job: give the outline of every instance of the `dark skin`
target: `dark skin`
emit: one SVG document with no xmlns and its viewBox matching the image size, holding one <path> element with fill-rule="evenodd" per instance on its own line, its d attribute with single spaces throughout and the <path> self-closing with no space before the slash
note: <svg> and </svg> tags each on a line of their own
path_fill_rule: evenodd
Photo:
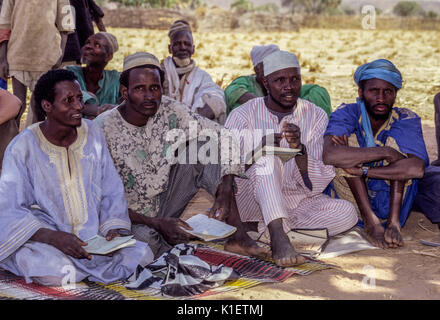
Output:
<svg viewBox="0 0 440 320">
<path fill-rule="evenodd" d="M 63 147 L 67 149 L 77 138 L 77 127 L 81 125 L 82 111 L 84 107 L 82 100 L 82 95 L 79 83 L 76 81 L 60 81 L 55 86 L 55 94 L 54 103 L 47 100 L 42 100 L 42 107 L 47 115 L 46 120 L 40 124 L 41 131 L 48 141 L 57 146 Z M 76 259 L 91 259 L 91 255 L 82 248 L 88 244 L 73 234 L 61 231 L 56 231 L 45 228 L 40 228 L 29 240 L 45 243 L 54 246 L 64 253 Z M 106 236 L 106 240 L 111 240 L 119 235 L 118 230 L 114 229 L 108 232 Z"/>
<path fill-rule="evenodd" d="M 346 179 L 358 205 L 360 213 L 365 225 L 364 229 L 367 240 L 374 245 L 381 248 L 395 248 L 403 246 L 399 220 L 405 182 L 410 179 L 423 177 L 425 165 L 423 160 L 411 154 L 405 155 L 390 147 L 357 148 L 348 146 L 348 140 L 346 136 L 340 137 L 329 135 L 324 138 L 323 160 L 325 164 L 332 165 L 343 169 L 354 176 Z M 359 88 L 358 93 L 360 98 L 364 100 L 371 124 L 374 136 L 388 119 L 392 110 L 397 92 L 396 88 L 386 81 L 378 79 L 366 80 L 363 88 Z M 390 180 L 390 210 L 385 229 L 381 225 L 370 204 L 364 178 L 362 178 L 362 163 L 386 160 L 390 165 L 368 169 L 367 178 Z"/>
<path fill-rule="evenodd" d="M 173 35 L 168 46 L 169 52 L 172 56 L 181 59 L 190 59 L 194 53 L 195 49 L 193 42 L 193 38 L 190 32 L 184 31 L 180 31 Z M 206 104 L 201 108 L 196 111 L 201 115 L 211 120 L 215 118 L 215 115 L 211 108 Z M 184 75 L 179 75 L 180 79 Z"/>
<path fill-rule="evenodd" d="M 274 111 L 285 113 L 294 111 L 301 88 L 301 77 L 299 68 L 287 68 L 275 72 L 263 78 L 263 83 L 268 95 L 264 98 L 266 107 Z M 283 223 L 282 219 L 276 219 L 268 224 L 268 229 L 270 234 L 271 242 L 272 257 L 276 264 L 280 266 L 287 267 L 304 263 L 306 258 L 298 254 L 295 250 L 283 229 Z M 307 171 L 308 165 L 308 159 L 306 150 L 301 143 L 301 131 L 299 127 L 291 123 L 284 123 L 281 134 L 275 133 L 273 139 L 275 145 L 279 146 L 281 139 L 286 138 L 290 148 L 304 148 L 304 154 L 296 156 L 295 160 L 305 182 L 309 180 Z M 269 141 L 268 136 L 263 137 L 262 145 L 264 145 Z"/>
<path fill-rule="evenodd" d="M 104 70 L 108 63 L 113 57 L 113 53 L 111 52 L 110 45 L 105 37 L 99 34 L 94 34 L 89 37 L 81 50 L 82 54 L 82 60 L 86 65 L 82 70 L 84 77 L 87 91 L 91 92 L 95 94 L 100 89 L 99 85 L 99 81 L 103 78 Z M 99 105 L 86 104 L 83 113 L 87 118 L 92 119 L 101 113 L 115 107 L 115 105 L 107 104 Z"/>
<path fill-rule="evenodd" d="M 144 126 L 150 117 L 154 116 L 160 106 L 162 95 L 162 84 L 160 80 L 160 75 L 157 69 L 149 68 L 132 69 L 129 75 L 129 82 L 128 87 L 121 85 L 121 92 L 126 102 L 117 108 L 124 119 L 131 124 L 137 126 Z M 212 217 L 226 222 L 237 227 L 237 232 L 228 238 L 225 248 L 228 250 L 244 254 L 263 258 L 267 256 L 267 251 L 259 246 L 248 237 L 239 218 L 238 211 L 235 204 L 235 196 L 233 190 L 233 175 L 226 175 L 217 190 L 215 202 L 209 214 Z M 175 244 L 187 242 L 193 237 L 182 229 L 191 229 L 183 220 L 176 218 L 153 218 L 147 217 L 132 210 L 129 210 L 130 218 L 133 224 L 144 224 L 158 231 L 163 236 L 165 240 L 171 244 Z"/>
</svg>

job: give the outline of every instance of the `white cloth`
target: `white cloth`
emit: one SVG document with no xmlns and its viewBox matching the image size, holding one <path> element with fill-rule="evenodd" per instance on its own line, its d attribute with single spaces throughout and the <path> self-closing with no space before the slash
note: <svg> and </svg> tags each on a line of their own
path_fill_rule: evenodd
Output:
<svg viewBox="0 0 440 320">
<path fill-rule="evenodd" d="M 295 54 L 285 51 L 276 51 L 266 56 L 263 60 L 264 72 L 264 76 L 269 75 L 277 71 L 288 68 L 301 68 L 297 57 Z"/>
<path fill-rule="evenodd" d="M 242 158 L 253 148 L 252 144 L 261 142 L 261 137 L 271 132 L 280 133 L 284 122 L 293 123 L 301 128 L 301 141 L 306 147 L 308 155 L 308 175 L 313 186 L 311 191 L 305 185 L 294 158 L 283 165 L 280 159 L 276 157 L 262 157 L 246 171 L 247 179 L 236 179 L 238 188 L 237 199 L 237 204 L 242 221 L 254 221 L 259 222 L 259 231 L 264 232 L 268 224 L 276 219 L 282 218 L 285 231 L 295 228 L 327 228 L 331 236 L 347 230 L 357 224 L 357 214 L 352 204 L 343 200 L 332 199 L 322 193 L 335 175 L 334 167 L 322 163 L 323 135 L 329 119 L 324 111 L 306 100 L 298 99 L 297 108 L 280 122 L 277 116 L 268 111 L 263 98 L 257 98 L 249 101 L 231 112 L 225 124 L 225 128 L 238 130 L 235 134 L 240 134 L 240 146 Z M 281 147 L 288 147 L 287 142 L 284 138 L 281 142 Z M 255 136 L 259 133 L 260 137 Z"/>
<path fill-rule="evenodd" d="M 226 106 L 224 92 L 212 79 L 210 75 L 205 71 L 195 66 L 189 73 L 184 75 L 180 79 L 176 67 L 171 57 L 167 57 L 164 61 L 163 65 L 165 70 L 166 80 L 168 84 L 165 94 L 170 97 L 187 105 L 191 111 L 195 112 L 206 104 L 211 108 L 215 116 L 216 121 L 221 124 L 224 123 L 226 112 Z"/>
</svg>

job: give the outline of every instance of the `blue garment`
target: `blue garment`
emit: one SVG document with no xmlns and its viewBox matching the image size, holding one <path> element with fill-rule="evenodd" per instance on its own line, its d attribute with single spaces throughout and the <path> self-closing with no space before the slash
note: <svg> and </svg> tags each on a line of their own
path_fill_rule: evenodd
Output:
<svg viewBox="0 0 440 320">
<path fill-rule="evenodd" d="M 380 79 L 388 82 L 398 89 L 401 89 L 402 85 L 402 77 L 400 71 L 395 67 L 393 63 L 385 59 L 379 59 L 372 62 L 363 65 L 358 67 L 354 75 L 354 80 L 359 87 L 360 81 L 372 79 Z"/>
<path fill-rule="evenodd" d="M 415 204 L 419 210 L 421 210 L 432 223 L 440 224 L 440 167 L 436 166 L 430 166 L 425 169 L 425 173 L 423 179 L 420 180 L 419 185 L 419 191 L 416 197 Z"/>
<path fill-rule="evenodd" d="M 421 120 L 419 116 L 413 112 L 405 108 L 400 108 L 394 107 L 388 120 L 377 133 L 374 140 L 376 146 L 392 146 L 405 154 L 411 154 L 421 158 L 428 166 L 429 160 L 422 132 Z M 341 136 L 345 135 L 348 137 L 353 134 L 356 136 L 359 147 L 363 148 L 368 147 L 365 137 L 365 132 L 362 125 L 362 114 L 360 105 L 356 103 L 355 104 L 341 105 L 336 111 L 331 114 L 328 126 L 324 136 L 329 135 Z M 380 219 L 387 219 L 389 212 L 389 202 L 390 188 L 388 183 L 384 180 L 367 178 L 366 181 L 370 202 L 373 210 Z M 404 196 L 400 214 L 400 224 L 403 226 L 411 210 L 412 205 L 417 192 L 418 183 L 418 179 L 412 179 Z M 383 161 L 369 163 L 363 165 L 372 167 L 383 166 Z"/>
<path fill-rule="evenodd" d="M 153 261 L 153 255 L 147 244 L 138 241 L 134 246 L 120 249 L 112 257 L 93 255 L 91 260 L 74 258 L 63 253 L 53 246 L 43 243 L 31 241 L 31 237 L 41 228 L 72 233 L 85 241 L 98 234 L 105 236 L 109 230 L 121 228 L 130 230 L 131 225 L 127 210 L 124 189 L 106 145 L 105 138 L 99 127 L 91 121 L 83 120 L 81 126 L 77 128 L 78 136 L 74 143 L 67 148 L 54 145 L 46 139 L 37 123 L 27 128 L 12 141 L 6 150 L 0 182 L 0 267 L 25 278 L 28 283 L 38 278 L 39 283 L 57 285 L 63 278 L 63 266 L 69 266 L 75 270 L 75 282 L 80 281 L 87 277 L 92 281 L 107 283 L 126 278 L 132 274 L 141 261 Z M 47 283 L 40 279 L 50 277 Z"/>
<path fill-rule="evenodd" d="M 7 81 L 3 80 L 5 79 L 0 78 L 0 88 L 6 90 L 7 90 Z"/>
</svg>

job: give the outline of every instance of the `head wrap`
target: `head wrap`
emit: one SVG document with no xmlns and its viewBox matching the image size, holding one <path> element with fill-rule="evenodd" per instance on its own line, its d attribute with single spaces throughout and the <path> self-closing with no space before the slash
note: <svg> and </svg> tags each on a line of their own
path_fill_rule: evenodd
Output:
<svg viewBox="0 0 440 320">
<path fill-rule="evenodd" d="M 145 52 L 139 52 L 132 54 L 124 58 L 123 67 L 123 71 L 126 71 L 133 68 L 144 65 L 152 65 L 158 67 L 161 71 L 162 69 L 159 60 L 153 55 L 149 53 Z"/>
<path fill-rule="evenodd" d="M 357 69 L 354 75 L 354 80 L 357 85 L 363 80 L 376 79 L 380 79 L 386 81 L 390 83 L 399 90 L 402 86 L 402 76 L 400 72 L 393 63 L 388 60 L 384 59 L 380 59 L 369 63 L 367 63 L 357 68 Z"/>
<path fill-rule="evenodd" d="M 268 55 L 263 59 L 264 75 L 265 76 L 277 71 L 288 68 L 300 68 L 300 66 L 296 55 L 292 53 L 285 51 L 280 50 L 272 53 Z"/>
<path fill-rule="evenodd" d="M 113 34 L 106 32 L 99 32 L 95 34 L 98 35 L 100 35 L 104 37 L 107 41 L 109 44 L 111 51 L 112 54 L 118 51 L 119 47 L 118 42 L 116 38 Z"/>
<path fill-rule="evenodd" d="M 170 28 L 168 35 L 170 39 L 178 32 L 182 31 L 186 31 L 192 34 L 191 28 L 188 22 L 184 20 L 178 20 L 174 22 Z"/>
<path fill-rule="evenodd" d="M 254 66 L 254 67 L 263 61 L 264 58 L 268 55 L 276 51 L 280 50 L 278 46 L 274 44 L 270 44 L 268 45 L 264 45 L 254 46 L 251 51 L 250 55 L 251 55 L 252 62 Z"/>
</svg>

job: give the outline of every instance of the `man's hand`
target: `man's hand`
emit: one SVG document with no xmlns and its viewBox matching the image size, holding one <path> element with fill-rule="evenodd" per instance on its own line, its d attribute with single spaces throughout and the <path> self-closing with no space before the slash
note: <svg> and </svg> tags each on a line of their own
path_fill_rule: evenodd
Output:
<svg viewBox="0 0 440 320">
<path fill-rule="evenodd" d="M 280 145 L 280 143 L 283 137 L 283 134 L 279 133 L 272 133 L 274 134 L 269 134 L 263 137 L 262 140 L 262 147 L 267 146 L 265 145 L 279 147 Z"/>
<path fill-rule="evenodd" d="M 229 216 L 231 208 L 232 202 L 233 197 L 234 199 L 234 192 L 233 183 L 234 179 L 233 175 L 228 175 L 223 177 L 223 181 L 218 187 L 216 194 L 215 202 L 209 213 L 209 217 L 222 221 L 225 221 Z"/>
<path fill-rule="evenodd" d="M 77 259 L 81 259 L 85 258 L 89 260 L 91 259 L 91 255 L 82 247 L 87 245 L 87 243 L 81 240 L 73 234 L 60 231 L 53 231 L 50 237 L 49 244 L 50 244 L 57 248 L 64 253 Z"/>
<path fill-rule="evenodd" d="M 180 219 L 174 218 L 160 218 L 158 223 L 157 230 L 164 238 L 167 242 L 173 245 L 188 242 L 192 236 L 181 229 L 181 227 L 188 230 L 192 230 L 192 228 L 184 221 Z"/>
<path fill-rule="evenodd" d="M 282 129 L 283 135 L 283 136 L 286 140 L 288 143 L 290 148 L 295 149 L 301 148 L 301 133 L 300 128 L 296 125 L 292 123 L 290 123 L 284 122 Z"/>
<path fill-rule="evenodd" d="M 211 108 L 206 104 L 203 107 L 197 110 L 197 113 L 211 120 L 215 119 L 215 115 Z"/>
<path fill-rule="evenodd" d="M 120 236 L 119 231 L 119 229 L 112 229 L 107 232 L 106 239 L 108 241 L 110 241 L 119 236 Z"/>
<path fill-rule="evenodd" d="M 391 147 L 390 147 L 384 146 L 386 147 L 382 147 L 386 150 L 386 155 L 384 159 L 385 160 L 390 164 L 395 162 L 406 158 L 403 154 Z"/>
</svg>

